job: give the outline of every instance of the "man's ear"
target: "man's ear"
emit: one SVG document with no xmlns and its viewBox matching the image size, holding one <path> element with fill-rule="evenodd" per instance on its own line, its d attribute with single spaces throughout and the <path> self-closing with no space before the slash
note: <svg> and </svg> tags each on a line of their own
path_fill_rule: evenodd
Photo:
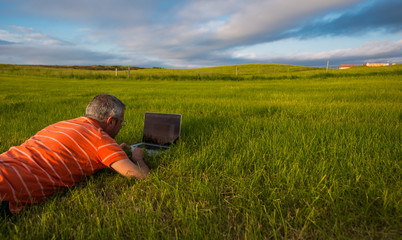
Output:
<svg viewBox="0 0 402 240">
<path fill-rule="evenodd" d="M 115 124 L 116 124 L 116 119 L 111 116 L 107 118 L 106 121 L 106 125 L 109 126 Z"/>
</svg>

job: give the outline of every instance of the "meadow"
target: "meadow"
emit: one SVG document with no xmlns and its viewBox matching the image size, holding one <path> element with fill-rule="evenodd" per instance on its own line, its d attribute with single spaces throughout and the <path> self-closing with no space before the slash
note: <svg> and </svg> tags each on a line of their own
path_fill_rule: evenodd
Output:
<svg viewBox="0 0 402 240">
<path fill-rule="evenodd" d="M 145 180 L 126 179 L 110 169 L 103 170 L 74 187 L 56 194 L 43 203 L 34 206 L 9 219 L 0 219 L 0 239 L 400 239 L 402 215 L 401 207 L 402 111 L 402 65 L 377 68 L 359 67 L 344 70 L 278 65 L 244 65 L 197 69 L 142 69 L 119 72 L 117 78 L 114 70 L 92 70 L 35 66 L 0 65 L 0 151 L 5 152 L 12 146 L 20 144 L 46 126 L 55 122 L 82 116 L 89 101 L 98 93 L 110 93 L 121 99 L 127 106 L 125 117 L 128 123 L 117 136 L 117 142 L 135 143 L 141 141 L 144 112 L 165 112 L 182 114 L 181 140 L 175 147 L 159 157 L 145 157 L 152 174 Z"/>
</svg>

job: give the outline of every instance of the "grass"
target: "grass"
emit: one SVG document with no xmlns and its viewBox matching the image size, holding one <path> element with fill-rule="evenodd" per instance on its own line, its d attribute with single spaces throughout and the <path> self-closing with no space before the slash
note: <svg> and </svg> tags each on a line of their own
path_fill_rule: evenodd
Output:
<svg viewBox="0 0 402 240">
<path fill-rule="evenodd" d="M 131 71 L 130 78 L 120 72 L 116 78 L 113 71 L 96 71 L 25 66 L 0 65 L 0 149 L 2 153 L 12 146 L 20 144 L 45 126 L 58 121 L 83 116 L 86 104 L 97 94 L 107 92 L 115 95 L 127 104 L 126 118 L 129 124 L 118 134 L 117 141 L 131 143 L 141 141 L 143 114 L 148 111 L 179 113 L 183 115 L 181 141 L 176 147 L 160 157 L 146 159 L 152 170 L 151 177 L 143 181 L 125 179 L 109 169 L 103 170 L 73 188 L 64 191 L 8 220 L 0 220 L 0 238 L 13 239 L 121 239 L 134 238 L 157 239 L 288 239 L 335 238 L 348 239 L 375 238 L 398 239 L 401 234 L 401 173 L 402 69 L 400 65 L 381 68 L 358 67 L 345 70 L 311 68 L 277 65 L 242 65 L 190 70 L 146 69 Z"/>
</svg>

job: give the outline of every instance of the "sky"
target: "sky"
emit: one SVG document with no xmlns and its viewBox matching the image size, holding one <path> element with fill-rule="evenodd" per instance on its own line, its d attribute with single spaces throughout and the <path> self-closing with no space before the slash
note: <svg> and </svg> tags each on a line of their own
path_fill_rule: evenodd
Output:
<svg viewBox="0 0 402 240">
<path fill-rule="evenodd" d="M 287 64 L 303 66 L 326 67 L 327 63 L 334 68 L 342 64 L 354 64 L 359 65 L 369 62 L 385 62 L 402 64 L 402 0 L 206 0 L 71 0 L 67 1 L 47 0 L 0 0 L 0 63 L 9 64 L 76 65 L 113 65 L 147 67 L 180 68 L 193 68 L 245 64 Z"/>
</svg>

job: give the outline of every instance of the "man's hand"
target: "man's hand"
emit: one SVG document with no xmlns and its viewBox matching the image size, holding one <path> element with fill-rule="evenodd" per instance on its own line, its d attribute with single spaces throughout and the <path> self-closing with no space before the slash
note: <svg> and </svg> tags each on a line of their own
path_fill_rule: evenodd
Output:
<svg viewBox="0 0 402 240">
<path fill-rule="evenodd" d="M 143 151 L 144 150 L 138 147 L 135 147 L 131 157 L 132 161 L 136 163 L 140 162 L 144 160 Z"/>
<path fill-rule="evenodd" d="M 112 164 L 111 165 L 111 169 L 112 168 L 122 175 L 131 178 L 131 177 L 135 177 L 139 179 L 144 179 L 146 178 L 150 171 L 148 167 L 145 163 L 143 159 L 143 154 L 141 149 L 137 147 L 137 148 L 134 149 L 132 156 L 132 161 L 128 160 L 130 159 L 125 159 L 117 161 Z M 119 145 L 123 149 L 127 147 L 127 144 L 123 143 Z"/>
<path fill-rule="evenodd" d="M 120 146 L 123 150 L 127 148 L 129 146 L 127 144 L 123 142 L 123 143 L 120 144 Z"/>
</svg>

